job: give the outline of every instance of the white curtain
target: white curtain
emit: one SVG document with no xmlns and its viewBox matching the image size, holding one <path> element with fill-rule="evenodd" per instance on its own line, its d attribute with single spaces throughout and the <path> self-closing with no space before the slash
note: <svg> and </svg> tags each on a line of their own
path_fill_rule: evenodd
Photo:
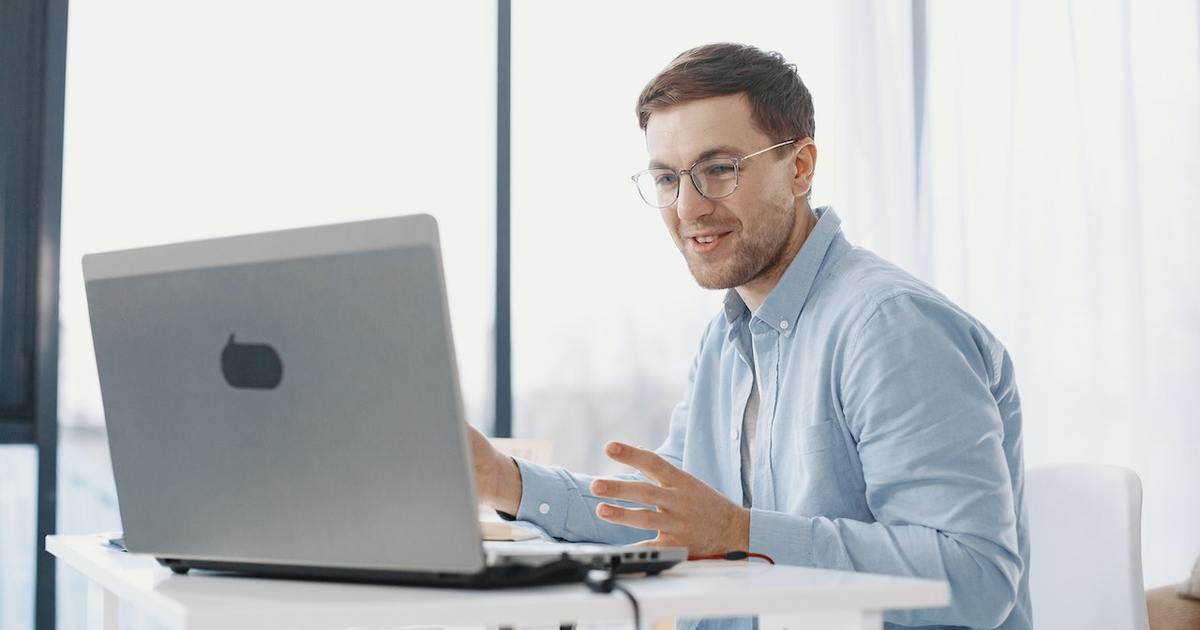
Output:
<svg viewBox="0 0 1200 630">
<path fill-rule="evenodd" d="M 1004 341 L 1014 356 L 1024 401 L 1027 466 L 1071 460 L 1111 463 L 1133 468 L 1144 479 L 1144 555 L 1147 586 L 1180 581 L 1200 550 L 1200 425 L 1200 274 L 1200 255 L 1189 246 L 1200 237 L 1200 50 L 1196 2 L 927 2 L 926 92 L 914 99 L 913 8 L 910 2 L 810 0 L 786 5 L 763 2 L 726 14 L 724 4 L 666 3 L 638 8 L 632 22 L 618 6 L 566 7 L 552 2 L 522 3 L 515 14 L 515 40 L 514 285 L 518 434 L 555 440 L 557 461 L 594 472 L 605 468 L 598 446 L 603 439 L 620 438 L 654 444 L 695 348 L 695 334 L 714 311 L 713 297 L 697 291 L 652 216 L 643 214 L 620 181 L 644 156 L 641 134 L 631 125 L 630 102 L 644 81 L 680 50 L 708 41 L 739 40 L 784 53 L 815 94 L 819 158 L 813 202 L 837 207 L 849 237 L 929 281 L 981 319 Z M 561 144 L 559 130 L 581 128 L 588 149 L 572 155 L 573 165 L 601 182 L 582 193 L 573 178 L 540 178 L 537 166 Z M 564 237 L 582 217 L 602 217 L 621 227 L 621 256 L 580 256 L 577 241 Z M 564 105 L 545 96 L 550 83 L 561 93 L 590 95 Z M 614 31 L 624 33 L 622 47 L 605 46 Z M 552 286 L 551 302 L 537 301 Z M 918 144 L 916 119 L 924 120 Z"/>
<path fill-rule="evenodd" d="M 1143 551 L 1147 587 L 1183 580 L 1200 550 L 1200 283 L 1200 17 L 1195 1 L 1136 3 L 1129 1 L 970 3 L 935 1 L 928 5 L 929 67 L 918 206 L 927 216 L 914 238 L 929 243 L 928 280 L 979 317 L 1000 336 L 1014 356 L 1024 405 L 1027 466 L 1060 461 L 1105 462 L 1131 467 L 1144 480 Z"/>
</svg>

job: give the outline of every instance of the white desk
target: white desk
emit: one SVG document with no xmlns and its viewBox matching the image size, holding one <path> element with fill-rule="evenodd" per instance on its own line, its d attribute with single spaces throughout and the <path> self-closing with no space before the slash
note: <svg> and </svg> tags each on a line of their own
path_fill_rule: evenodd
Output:
<svg viewBox="0 0 1200 630">
<path fill-rule="evenodd" d="M 120 552 L 106 545 L 107 534 L 47 536 L 45 549 L 89 580 L 88 613 L 89 629 L 115 630 L 119 599 L 174 629 L 243 628 L 397 628 L 402 626 L 475 624 L 508 626 L 632 622 L 630 602 L 621 593 L 593 594 L 581 584 L 484 591 L 263 579 L 210 575 L 199 572 L 177 577 L 148 556 Z M 685 563 L 654 578 L 626 577 L 623 582 L 639 600 L 643 624 L 659 619 L 682 617 L 760 615 L 760 628 L 881 630 L 883 610 L 943 607 L 950 603 L 949 585 L 944 582 L 742 562 L 706 561 Z"/>
</svg>

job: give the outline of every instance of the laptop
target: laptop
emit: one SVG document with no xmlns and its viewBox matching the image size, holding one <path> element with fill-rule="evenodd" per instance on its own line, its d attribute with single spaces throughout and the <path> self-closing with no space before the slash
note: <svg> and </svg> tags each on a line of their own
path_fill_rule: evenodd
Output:
<svg viewBox="0 0 1200 630">
<path fill-rule="evenodd" d="M 83 256 L 85 286 L 125 545 L 128 551 L 149 554 L 178 573 L 201 569 L 284 577 L 480 587 L 577 580 L 583 567 L 655 574 L 686 559 L 686 548 L 656 548 L 538 542 L 483 543 L 435 219 L 425 214 L 179 243 Z"/>
</svg>

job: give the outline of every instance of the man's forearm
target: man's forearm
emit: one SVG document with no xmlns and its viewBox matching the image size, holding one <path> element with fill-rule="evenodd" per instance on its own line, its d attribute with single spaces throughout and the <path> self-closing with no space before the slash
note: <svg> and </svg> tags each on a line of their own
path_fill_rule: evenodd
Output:
<svg viewBox="0 0 1200 630">
<path fill-rule="evenodd" d="M 871 523 L 844 518 L 811 517 L 754 509 L 751 516 L 750 551 L 768 554 L 778 563 L 830 569 L 947 580 L 954 594 L 952 604 L 948 608 L 895 611 L 885 614 L 885 621 L 908 626 L 941 625 L 992 628 L 1003 622 L 1015 604 L 1024 563 L 1016 549 L 1015 532 L 1005 541 L 990 540 L 972 535 L 959 535 L 924 525 Z"/>
<path fill-rule="evenodd" d="M 490 496 L 483 496 L 484 501 L 499 511 L 515 516 L 518 512 L 522 495 L 522 482 L 519 468 L 516 462 L 512 457 L 505 455 L 498 459 L 492 475 L 491 491 Z"/>
</svg>

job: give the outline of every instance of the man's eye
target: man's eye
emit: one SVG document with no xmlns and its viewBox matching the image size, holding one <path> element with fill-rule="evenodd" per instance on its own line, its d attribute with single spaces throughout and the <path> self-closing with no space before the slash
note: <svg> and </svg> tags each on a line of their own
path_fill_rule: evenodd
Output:
<svg viewBox="0 0 1200 630">
<path fill-rule="evenodd" d="M 734 171 L 733 165 L 721 163 L 723 164 L 716 164 L 708 166 L 705 171 L 707 176 L 722 177 L 732 175 Z"/>
<path fill-rule="evenodd" d="M 656 175 L 654 180 L 656 185 L 661 186 L 670 186 L 674 185 L 677 179 L 675 174 L 671 173 L 672 174 L 664 174 Z"/>
</svg>

